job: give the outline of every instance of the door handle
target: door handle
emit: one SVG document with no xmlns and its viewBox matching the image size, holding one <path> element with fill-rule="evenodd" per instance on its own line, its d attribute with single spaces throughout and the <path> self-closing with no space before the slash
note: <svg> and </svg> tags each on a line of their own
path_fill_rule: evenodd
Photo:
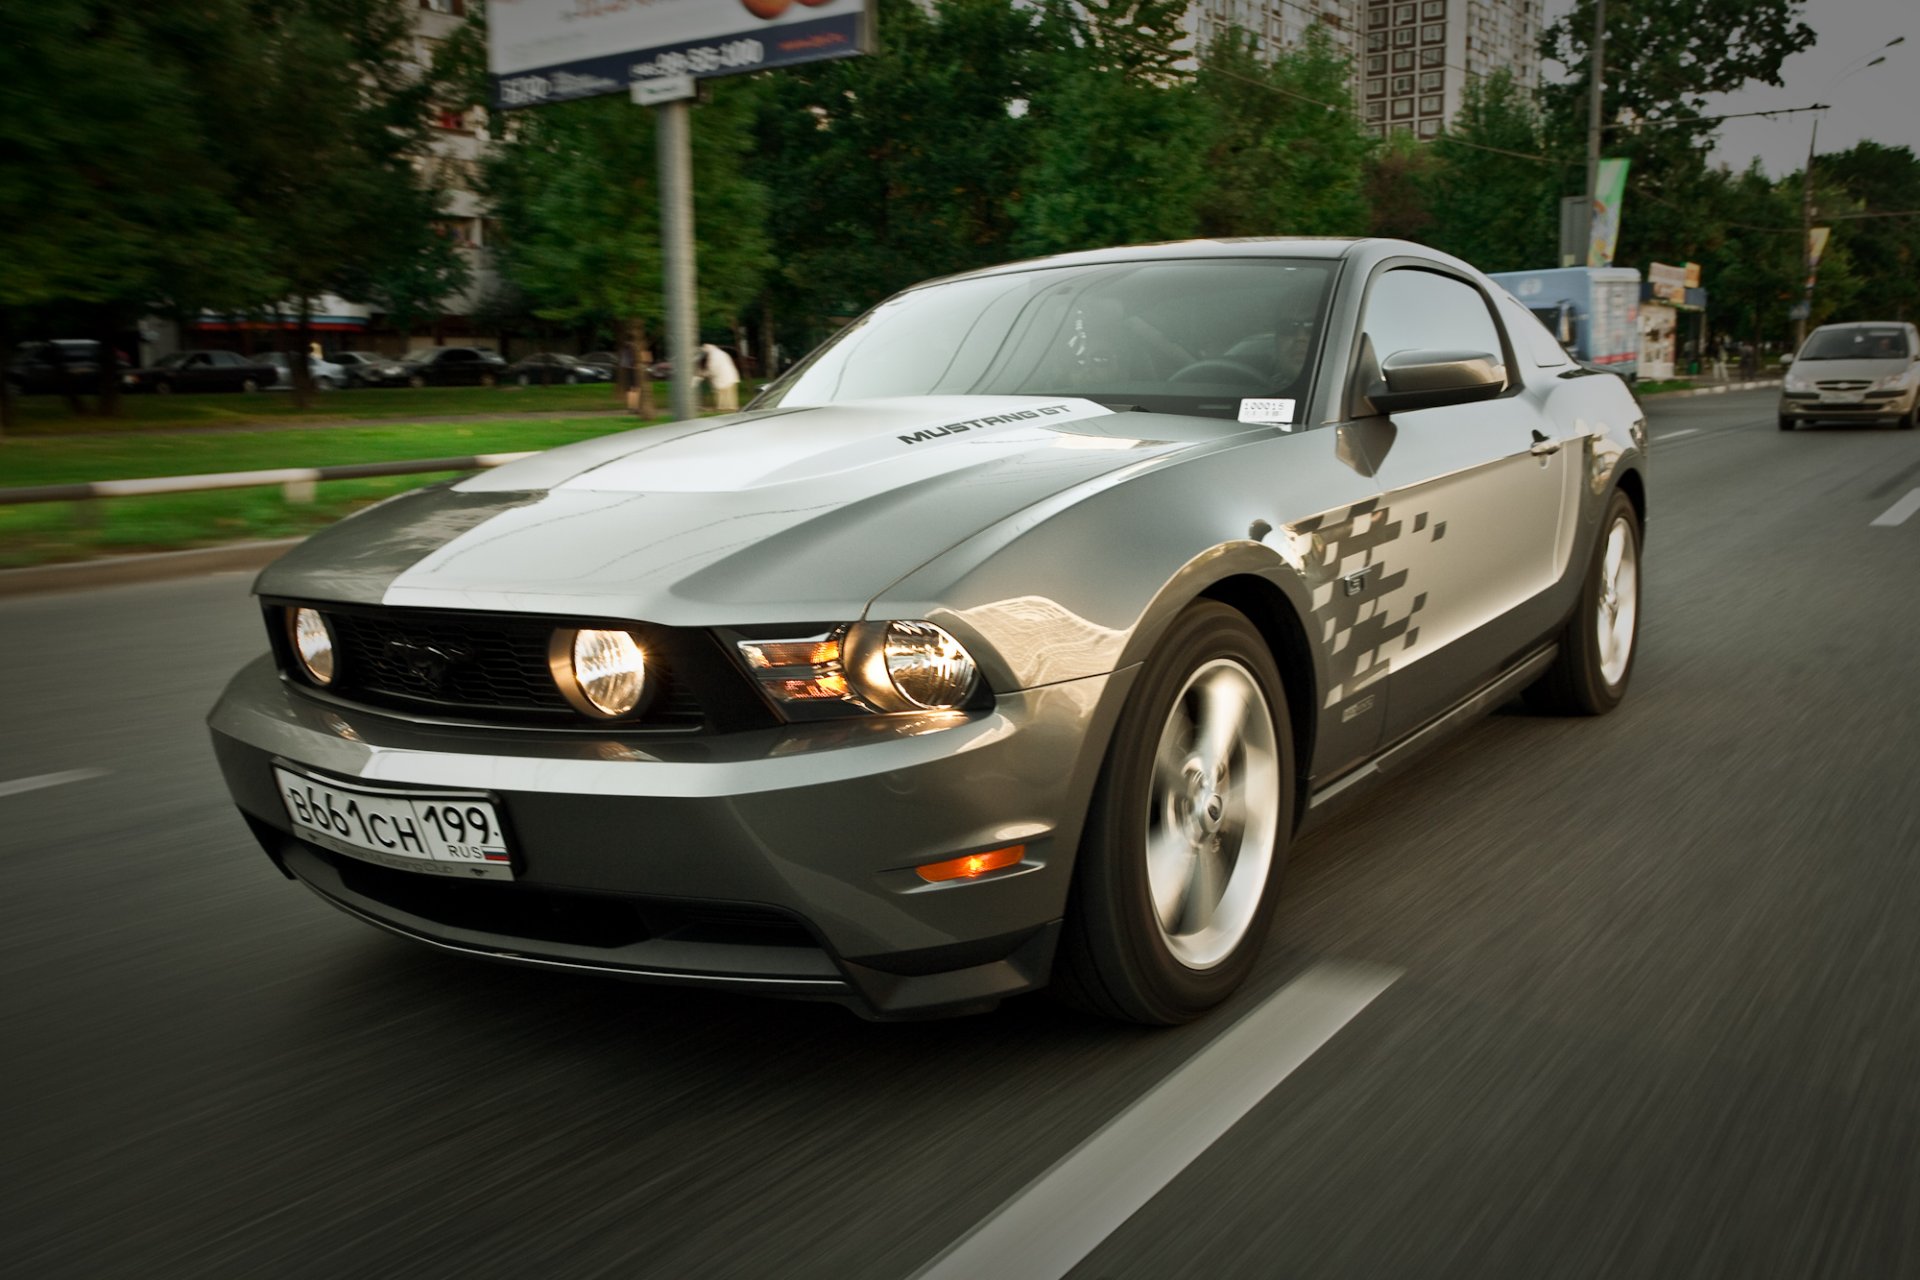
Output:
<svg viewBox="0 0 1920 1280">
<path fill-rule="evenodd" d="M 1543 434 L 1536 429 L 1531 432 L 1533 442 L 1530 448 L 1530 453 L 1537 457 L 1546 457 L 1558 452 L 1562 446 L 1561 442 L 1551 441 Z"/>
</svg>

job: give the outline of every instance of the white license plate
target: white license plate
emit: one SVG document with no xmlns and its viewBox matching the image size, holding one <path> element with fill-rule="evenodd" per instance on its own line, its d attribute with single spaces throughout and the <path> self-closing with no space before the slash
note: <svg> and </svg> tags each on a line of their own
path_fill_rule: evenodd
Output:
<svg viewBox="0 0 1920 1280">
<path fill-rule="evenodd" d="M 380 865 L 431 874 L 513 880 L 511 858 L 499 814 L 488 800 L 471 795 L 386 790 L 338 783 L 274 767 L 282 802 L 297 831 L 317 844 Z"/>
<path fill-rule="evenodd" d="M 1821 403 L 1838 404 L 1856 404 L 1861 402 L 1862 398 L 1861 393 L 1847 392 L 1822 391 L 1819 398 Z"/>
</svg>

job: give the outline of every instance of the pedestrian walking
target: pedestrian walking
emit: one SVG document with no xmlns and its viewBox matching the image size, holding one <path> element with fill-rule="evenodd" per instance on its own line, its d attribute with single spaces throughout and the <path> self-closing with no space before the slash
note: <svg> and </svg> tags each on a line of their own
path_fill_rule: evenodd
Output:
<svg viewBox="0 0 1920 1280">
<path fill-rule="evenodd" d="M 709 342 L 700 348 L 705 377 L 713 390 L 715 409 L 723 413 L 736 412 L 739 407 L 737 390 L 740 378 L 736 365 L 723 349 Z"/>
</svg>

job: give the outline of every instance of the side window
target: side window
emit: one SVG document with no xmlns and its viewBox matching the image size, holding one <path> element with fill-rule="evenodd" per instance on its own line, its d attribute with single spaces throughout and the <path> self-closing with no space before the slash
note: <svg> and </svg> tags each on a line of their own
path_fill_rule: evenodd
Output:
<svg viewBox="0 0 1920 1280">
<path fill-rule="evenodd" d="M 1485 351 L 1501 357 L 1503 350 L 1500 333 L 1480 292 L 1458 279 L 1425 270 L 1403 268 L 1389 271 L 1374 282 L 1368 298 L 1364 329 L 1372 341 L 1375 357 L 1383 362 L 1396 352 L 1415 350 Z"/>
<path fill-rule="evenodd" d="M 207 354 L 202 353 L 194 355 L 187 363 L 190 367 L 209 367 L 212 362 L 210 358 Z"/>
<path fill-rule="evenodd" d="M 215 354 L 212 359 L 219 367 L 238 367 L 248 363 L 235 353 L 223 351 Z"/>
<path fill-rule="evenodd" d="M 1570 358 L 1555 336 L 1531 311 L 1510 295 L 1503 293 L 1499 296 L 1508 331 L 1517 350 L 1530 356 L 1534 365 L 1541 368 L 1559 368 L 1570 364 Z"/>
</svg>

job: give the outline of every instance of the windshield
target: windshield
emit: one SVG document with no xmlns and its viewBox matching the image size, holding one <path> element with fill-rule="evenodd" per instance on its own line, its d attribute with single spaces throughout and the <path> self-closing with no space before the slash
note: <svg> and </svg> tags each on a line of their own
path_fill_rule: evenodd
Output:
<svg viewBox="0 0 1920 1280">
<path fill-rule="evenodd" d="M 844 330 L 755 400 L 755 407 L 818 405 L 866 398 L 942 394 L 1014 394 L 1076 396 L 1159 411 L 1235 418 L 1241 397 L 1305 397 L 1334 263 L 1317 261 L 1240 258 L 1160 261 L 1053 268 L 961 280 L 908 291 L 883 302 Z"/>
<path fill-rule="evenodd" d="M 1875 328 L 1854 327 L 1818 330 L 1808 340 L 1800 356 L 1804 360 L 1879 359 L 1906 359 L 1910 357 L 1905 330 L 1895 327 Z"/>
</svg>

